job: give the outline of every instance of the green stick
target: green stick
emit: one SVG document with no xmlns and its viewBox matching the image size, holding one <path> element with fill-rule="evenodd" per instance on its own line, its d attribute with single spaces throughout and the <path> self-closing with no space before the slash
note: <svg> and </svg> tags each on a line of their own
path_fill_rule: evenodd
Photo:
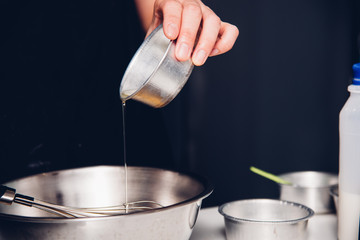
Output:
<svg viewBox="0 0 360 240">
<path fill-rule="evenodd" d="M 259 169 L 255 167 L 251 166 L 250 169 L 253 172 L 259 175 L 269 179 L 277 183 L 282 184 L 292 185 L 292 183 L 281 178 L 277 176 L 272 174 Z"/>
</svg>

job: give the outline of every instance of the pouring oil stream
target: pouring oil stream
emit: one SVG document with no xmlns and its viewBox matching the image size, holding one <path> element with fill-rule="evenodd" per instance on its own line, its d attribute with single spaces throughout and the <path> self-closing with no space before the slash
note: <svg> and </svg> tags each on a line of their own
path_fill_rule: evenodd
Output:
<svg viewBox="0 0 360 240">
<path fill-rule="evenodd" d="M 122 111 L 123 129 L 123 145 L 124 161 L 125 179 L 125 213 L 128 213 L 128 175 L 127 171 L 126 150 L 126 139 L 125 122 L 125 112 L 126 102 L 124 101 L 122 101 Z"/>
</svg>

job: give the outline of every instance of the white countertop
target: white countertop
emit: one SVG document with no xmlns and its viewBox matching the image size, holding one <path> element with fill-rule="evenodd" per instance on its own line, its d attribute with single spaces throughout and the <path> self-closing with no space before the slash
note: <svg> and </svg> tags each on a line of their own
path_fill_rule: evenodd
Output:
<svg viewBox="0 0 360 240">
<path fill-rule="evenodd" d="M 226 240 L 225 231 L 224 220 L 222 216 L 218 212 L 218 207 L 213 207 L 211 208 L 206 208 L 201 210 L 190 240 Z M 337 240 L 337 218 L 335 214 L 323 214 L 321 215 L 316 215 L 309 220 L 308 225 L 308 240 L 317 240 L 321 239 L 332 240 Z"/>
</svg>

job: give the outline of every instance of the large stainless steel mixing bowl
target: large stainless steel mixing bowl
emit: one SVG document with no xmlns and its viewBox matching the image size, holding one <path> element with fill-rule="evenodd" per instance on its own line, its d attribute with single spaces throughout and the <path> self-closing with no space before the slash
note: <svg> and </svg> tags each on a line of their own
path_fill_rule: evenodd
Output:
<svg viewBox="0 0 360 240">
<path fill-rule="evenodd" d="M 41 210 L 20 205 L 0 205 L 0 240 L 58 240 L 62 239 L 67 240 L 73 239 L 80 240 L 120 239 L 125 240 L 161 240 L 188 240 L 195 223 L 202 200 L 210 194 L 212 189 L 208 182 L 201 177 L 161 169 L 140 167 L 128 167 L 128 202 L 139 200 L 153 200 L 165 206 L 164 208 L 116 216 L 70 219 L 62 219 Z M 5 183 L 7 186 L 15 188 L 20 193 L 32 196 L 53 203 L 74 207 L 102 207 L 122 204 L 125 200 L 124 168 L 115 166 L 97 166 L 91 167 L 65 170 L 40 174 Z"/>
</svg>

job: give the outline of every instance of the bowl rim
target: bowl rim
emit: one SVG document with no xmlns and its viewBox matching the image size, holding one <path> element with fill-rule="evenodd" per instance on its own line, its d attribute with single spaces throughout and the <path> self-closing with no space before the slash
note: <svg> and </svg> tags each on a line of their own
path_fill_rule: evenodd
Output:
<svg viewBox="0 0 360 240">
<path fill-rule="evenodd" d="M 307 220 L 315 214 L 313 210 L 305 205 L 289 201 L 276 199 L 256 198 L 252 199 L 250 199 L 238 200 L 222 204 L 218 209 L 219 213 L 224 216 L 225 219 L 228 220 L 238 223 L 244 222 L 249 223 L 275 224 L 288 224 L 295 223 Z M 241 218 L 236 217 L 229 215 L 224 212 L 224 208 L 230 204 L 237 203 L 240 202 L 274 202 L 284 205 L 288 205 L 304 209 L 307 213 L 307 215 L 303 217 L 299 218 L 292 219 L 286 220 L 257 220 Z"/>
<path fill-rule="evenodd" d="M 0 213 L 0 220 L 8 220 L 16 222 L 46 223 L 63 223 L 76 222 L 91 221 L 108 220 L 120 218 L 127 218 L 142 215 L 155 213 L 172 210 L 176 208 L 180 207 L 201 201 L 207 197 L 213 192 L 214 188 L 211 182 L 205 177 L 198 174 L 192 172 L 182 171 L 177 171 L 164 168 L 151 167 L 143 166 L 127 166 L 128 169 L 154 169 L 162 171 L 171 172 L 178 174 L 185 175 L 196 180 L 205 187 L 200 193 L 193 197 L 183 201 L 167 206 L 160 208 L 147 210 L 145 211 L 134 212 L 123 214 L 108 216 L 91 217 L 73 218 L 49 217 L 34 217 L 15 215 L 10 214 Z M 117 165 L 97 165 L 93 166 L 83 167 L 52 171 L 31 175 L 16 179 L 10 180 L 9 182 L 21 180 L 31 177 L 35 177 L 39 175 L 48 174 L 55 174 L 61 172 L 85 169 L 98 168 L 122 168 L 125 166 Z"/>
<path fill-rule="evenodd" d="M 302 174 L 306 174 L 310 173 L 311 174 L 326 175 L 332 178 L 336 179 L 336 183 L 331 184 L 323 186 L 303 186 L 295 184 L 288 184 L 276 183 L 281 187 L 288 187 L 302 189 L 327 189 L 332 187 L 338 185 L 338 175 L 334 173 L 322 171 L 295 171 L 291 172 L 287 172 L 277 175 L 282 178 L 287 175 Z"/>
</svg>

